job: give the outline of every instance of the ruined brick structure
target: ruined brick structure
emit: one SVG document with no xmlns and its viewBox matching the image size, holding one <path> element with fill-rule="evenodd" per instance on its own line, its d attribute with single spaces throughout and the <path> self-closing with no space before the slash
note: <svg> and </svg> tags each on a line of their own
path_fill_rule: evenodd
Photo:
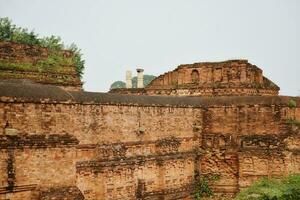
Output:
<svg viewBox="0 0 300 200">
<path fill-rule="evenodd" d="M 149 85 L 142 89 L 136 89 L 132 88 L 128 89 L 114 89 L 109 92 L 116 93 L 146 95 L 161 95 L 184 96 L 271 96 L 278 95 L 279 87 L 264 76 L 262 70 L 251 64 L 246 60 L 230 60 L 222 62 L 208 62 L 180 65 L 173 71 L 161 75 L 152 81 Z"/>
<path fill-rule="evenodd" d="M 193 199 L 195 182 L 201 177 L 219 175 L 221 179 L 211 185 L 217 194 L 233 195 L 241 189 L 250 185 L 253 181 L 265 176 L 277 177 L 290 173 L 300 173 L 300 137 L 299 133 L 300 107 L 300 98 L 279 96 L 267 96 L 189 97 L 130 95 L 76 91 L 67 91 L 56 85 L 43 84 L 25 80 L 0 79 L 0 199 L 21 200 L 59 200 L 64 199 L 71 200 L 130 200 L 136 199 L 153 200 L 186 200 Z"/>
<path fill-rule="evenodd" d="M 63 88 L 69 90 L 82 90 L 82 83 L 77 75 L 72 58 L 72 52 L 68 51 L 63 51 L 57 52 L 44 48 L 34 45 L 27 45 L 10 42 L 0 41 L 0 79 L 29 79 L 34 81 L 34 82 L 46 84 L 52 84 Z M 55 62 L 60 64 L 58 65 L 51 65 Z M 61 57 L 64 57 L 65 62 L 62 61 Z"/>
</svg>

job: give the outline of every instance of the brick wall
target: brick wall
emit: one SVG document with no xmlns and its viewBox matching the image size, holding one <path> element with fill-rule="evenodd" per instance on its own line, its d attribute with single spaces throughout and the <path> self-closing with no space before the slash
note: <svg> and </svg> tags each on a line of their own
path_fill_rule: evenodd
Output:
<svg viewBox="0 0 300 200">
<path fill-rule="evenodd" d="M 27 99 L 16 92 L 15 96 L 10 96 L 3 93 L 0 99 L 0 147 L 0 199 L 34 199 L 60 199 L 62 193 L 69 199 L 110 199 L 192 199 L 194 182 L 201 176 L 219 175 L 221 179 L 213 183 L 214 190 L 218 193 L 232 195 L 262 176 L 279 176 L 292 172 L 300 172 L 299 142 L 300 144 L 299 131 L 296 125 L 287 124 L 287 119 L 294 118 L 300 120 L 300 108 L 288 108 L 288 101 L 292 98 L 286 97 L 226 98 L 216 98 L 213 103 L 210 99 L 170 97 L 166 99 L 158 97 L 135 97 L 116 95 L 111 100 L 109 94 L 93 94 L 82 92 L 70 92 L 70 99 L 58 101 L 49 96 L 41 99 Z M 294 98 L 299 106 L 300 99 Z"/>
</svg>

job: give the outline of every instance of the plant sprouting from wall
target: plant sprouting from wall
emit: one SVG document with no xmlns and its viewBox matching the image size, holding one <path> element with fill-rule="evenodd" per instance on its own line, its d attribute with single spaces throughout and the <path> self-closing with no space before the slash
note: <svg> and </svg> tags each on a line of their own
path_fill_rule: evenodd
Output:
<svg viewBox="0 0 300 200">
<path fill-rule="evenodd" d="M 297 103 L 293 100 L 291 99 L 288 103 L 288 107 L 290 108 L 294 108 L 297 107 Z"/>
<path fill-rule="evenodd" d="M 295 126 L 300 127 L 300 121 L 296 119 L 295 119 L 290 118 L 286 120 L 286 123 L 290 125 L 294 125 Z"/>
<path fill-rule="evenodd" d="M 32 45 L 36 45 L 47 48 L 51 51 L 51 57 L 59 55 L 56 52 L 64 50 L 70 50 L 73 54 L 72 59 L 75 66 L 77 75 L 81 78 L 83 74 L 85 61 L 82 58 L 82 54 L 79 48 L 75 44 L 71 44 L 68 48 L 62 41 L 60 37 L 56 36 L 44 37 L 40 37 L 33 31 L 29 31 L 28 29 L 19 27 L 13 24 L 9 18 L 0 18 L 0 40 L 5 41 L 9 41 L 18 43 L 23 44 Z M 48 60 L 44 61 L 44 65 L 47 65 L 47 61 L 49 60 L 49 66 L 47 67 L 51 67 L 51 63 L 55 65 L 59 64 L 54 62 L 59 60 L 56 59 Z M 61 56 L 63 60 L 63 57 Z"/>
<path fill-rule="evenodd" d="M 73 43 L 69 46 L 68 50 L 72 51 L 74 55 L 73 58 L 73 60 L 76 66 L 76 71 L 79 77 L 82 78 L 83 73 L 84 69 L 85 62 L 82 58 L 82 54 L 80 49 Z"/>
<path fill-rule="evenodd" d="M 194 194 L 195 200 L 200 200 L 204 197 L 210 197 L 214 194 L 212 189 L 211 186 L 212 183 L 217 181 L 220 179 L 220 175 L 218 174 L 210 174 L 208 175 L 200 176 L 200 177 L 196 183 L 195 186 L 195 192 Z"/>
</svg>

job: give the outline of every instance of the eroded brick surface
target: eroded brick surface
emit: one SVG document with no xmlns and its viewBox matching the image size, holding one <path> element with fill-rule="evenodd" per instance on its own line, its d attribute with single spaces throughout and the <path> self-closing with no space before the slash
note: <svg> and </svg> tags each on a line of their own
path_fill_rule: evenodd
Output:
<svg viewBox="0 0 300 200">
<path fill-rule="evenodd" d="M 279 87 L 267 78 L 263 76 L 263 71 L 256 66 L 251 64 L 246 60 L 227 60 L 229 61 L 217 62 L 206 62 L 182 65 L 178 66 L 175 70 L 163 74 L 154 79 L 147 87 L 140 89 L 114 89 L 110 91 L 113 93 L 117 93 L 141 95 L 155 95 L 188 96 L 269 96 L 278 95 Z"/>
<path fill-rule="evenodd" d="M 53 58 L 53 51 L 49 49 L 45 48 L 35 45 L 28 45 L 22 44 L 6 41 L 0 41 L 0 79 L 27 79 L 32 80 L 35 82 L 46 84 L 53 84 L 69 90 L 81 90 L 82 83 L 81 83 L 80 79 L 76 73 L 75 65 L 72 59 L 73 53 L 70 51 L 66 51 L 54 52 L 57 54 L 55 58 Z M 65 63 L 59 63 L 55 65 L 41 67 L 41 62 L 47 63 L 51 63 L 47 61 L 52 55 L 52 63 L 54 59 L 58 60 L 57 55 L 61 60 L 68 59 L 69 61 Z"/>
<path fill-rule="evenodd" d="M 157 106 L 122 104 L 115 105 L 89 101 L 80 103 L 69 101 L 54 103 L 42 101 L 31 102 L 27 100 L 20 102 L 19 98 L 6 96 L 0 102 L 0 137 L 1 155 L 0 164 L 1 176 L 0 197 L 12 199 L 59 199 L 61 194 L 65 194 L 66 199 L 86 198 L 91 199 L 193 199 L 194 184 L 199 176 L 219 175 L 220 179 L 212 184 L 216 193 L 231 195 L 248 186 L 256 179 L 266 176 L 278 177 L 293 172 L 300 172 L 299 155 L 299 131 L 296 125 L 286 123 L 288 119 L 299 119 L 300 108 L 289 108 L 286 98 L 276 97 L 261 101 L 257 104 L 251 104 L 244 98 L 240 98 L 239 105 L 222 106 L 222 102 L 213 105 L 202 102 L 197 106 L 189 106 L 189 101 L 178 107 L 173 105 Z M 299 104 L 300 99 L 293 99 Z"/>
<path fill-rule="evenodd" d="M 13 73 L 6 69 L 0 69 L 0 73 L 6 80 L 0 80 L 0 200 L 63 200 L 132 200 L 136 199 L 155 200 L 191 200 L 195 191 L 194 187 L 199 178 L 216 176 L 220 179 L 210 184 L 216 194 L 231 196 L 261 177 L 278 177 L 291 173 L 300 173 L 300 140 L 299 131 L 300 109 L 300 98 L 277 96 L 279 88 L 263 76 L 260 69 L 244 60 L 216 63 L 198 63 L 191 65 L 183 65 L 176 69 L 157 78 L 147 88 L 127 91 L 124 93 L 147 94 L 151 95 L 125 95 L 76 91 L 66 91 L 56 86 L 38 84 L 31 81 L 15 80 L 7 80 Z M 46 58 L 49 52 L 41 48 L 0 42 L 0 59 L 13 59 L 26 63 L 33 63 Z M 32 72 L 16 70 L 16 74 L 21 77 L 42 83 L 52 83 L 38 74 L 38 79 Z M 171 97 L 172 95 L 181 96 L 215 96 L 214 98 L 204 97 Z M 50 77 L 61 78 L 56 74 L 50 73 Z M 288 105 L 292 99 L 297 106 Z M 231 97 L 216 97 L 227 95 Z"/>
</svg>

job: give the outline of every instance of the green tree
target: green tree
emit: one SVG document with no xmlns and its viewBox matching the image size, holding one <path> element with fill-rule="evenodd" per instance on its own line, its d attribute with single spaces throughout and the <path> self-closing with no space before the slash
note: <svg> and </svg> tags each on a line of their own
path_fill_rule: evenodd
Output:
<svg viewBox="0 0 300 200">
<path fill-rule="evenodd" d="M 111 84 L 110 89 L 125 88 L 126 88 L 126 83 L 122 81 L 115 81 L 115 82 Z"/>
<path fill-rule="evenodd" d="M 14 26 L 12 25 L 10 20 L 8 19 L 10 18 L 0 18 L 0 40 L 10 40 L 11 38 L 11 36 L 13 32 Z"/>
<path fill-rule="evenodd" d="M 85 60 L 81 58 L 83 57 L 81 56 L 83 56 L 81 52 L 81 48 L 80 50 L 73 42 L 69 47 L 68 50 L 72 51 L 74 55 L 73 58 L 74 62 L 76 66 L 76 70 L 77 74 L 80 78 L 82 78 L 85 66 Z"/>
<path fill-rule="evenodd" d="M 144 74 L 143 79 L 144 86 L 147 86 L 152 80 L 156 78 L 155 76 L 151 75 L 145 75 Z M 137 76 L 136 76 L 132 78 L 132 86 L 133 88 L 137 88 Z"/>
<path fill-rule="evenodd" d="M 112 85 L 111 83 L 110 89 L 121 88 L 126 88 L 126 83 L 122 81 L 115 81 Z M 144 80 L 143 78 L 144 86 L 147 86 L 152 80 L 156 78 L 155 76 L 151 75 L 144 75 Z M 137 76 L 136 76 L 132 78 L 132 86 L 133 88 L 137 88 Z"/>
</svg>

